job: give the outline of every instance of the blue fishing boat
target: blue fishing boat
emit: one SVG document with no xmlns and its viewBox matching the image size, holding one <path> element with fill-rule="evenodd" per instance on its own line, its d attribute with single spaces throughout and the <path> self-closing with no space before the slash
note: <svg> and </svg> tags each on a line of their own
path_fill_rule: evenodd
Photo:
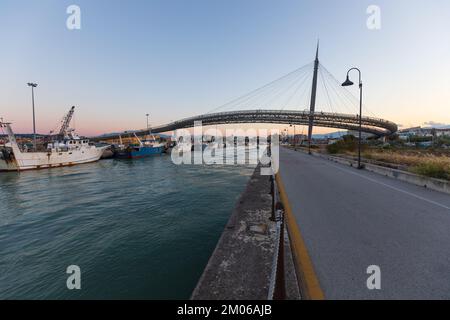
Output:
<svg viewBox="0 0 450 320">
<path fill-rule="evenodd" d="M 164 146 L 162 145 L 155 146 L 145 145 L 129 145 L 129 146 L 122 148 L 115 148 L 114 151 L 114 157 L 119 158 L 129 158 L 127 159 L 135 158 L 139 158 L 162 154 L 164 150 Z"/>
<path fill-rule="evenodd" d="M 150 146 L 144 145 L 142 146 L 133 146 L 131 147 L 130 158 L 138 158 L 150 156 L 155 155 L 159 155 L 163 153 L 164 149 L 162 145 L 160 146 Z"/>
<path fill-rule="evenodd" d="M 136 139 L 140 142 L 136 145 L 132 144 L 125 146 L 122 144 L 115 146 L 114 151 L 114 156 L 118 158 L 130 158 L 128 159 L 137 158 L 141 158 L 156 155 L 160 155 L 164 152 L 165 146 L 164 144 L 159 142 L 153 137 L 148 140 L 140 140 L 136 135 Z"/>
</svg>

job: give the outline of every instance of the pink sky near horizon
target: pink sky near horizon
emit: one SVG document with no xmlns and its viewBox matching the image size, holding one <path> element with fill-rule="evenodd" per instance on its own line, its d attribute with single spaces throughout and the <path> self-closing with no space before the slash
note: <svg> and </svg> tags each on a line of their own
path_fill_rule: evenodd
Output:
<svg viewBox="0 0 450 320">
<path fill-rule="evenodd" d="M 90 136 L 120 131 L 146 128 L 146 113 L 150 113 L 150 125 L 157 125 L 208 112 L 221 105 L 313 60 L 317 38 L 320 38 L 320 62 L 342 82 L 349 67 L 358 66 L 363 71 L 364 93 L 363 115 L 372 115 L 395 122 L 403 127 L 424 126 L 428 123 L 450 124 L 450 43 L 447 39 L 450 28 L 450 1 L 377 1 L 381 9 L 382 25 L 379 31 L 368 30 L 366 8 L 372 1 L 347 0 L 345 5 L 332 1 L 319 0 L 314 2 L 290 1 L 194 1 L 188 5 L 183 1 L 135 1 L 130 5 L 111 0 L 107 7 L 100 1 L 78 0 L 82 13 L 82 30 L 66 29 L 66 1 L 0 1 L 0 40 L 4 45 L 0 51 L 3 75 L 0 79 L 0 117 L 13 123 L 14 132 L 32 133 L 31 91 L 25 83 L 36 81 L 36 121 L 38 133 L 47 134 L 58 127 L 63 117 L 73 104 L 77 107 L 72 125 L 81 135 Z M 314 133 L 334 132 L 340 130 L 316 127 Z M 349 89 L 356 98 L 359 92 L 355 86 Z M 323 17 L 322 23 L 314 23 L 318 17 Z"/>
</svg>

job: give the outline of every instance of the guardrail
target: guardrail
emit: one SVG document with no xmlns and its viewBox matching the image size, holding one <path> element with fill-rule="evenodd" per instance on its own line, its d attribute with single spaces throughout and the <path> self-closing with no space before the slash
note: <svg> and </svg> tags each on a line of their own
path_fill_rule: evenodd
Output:
<svg viewBox="0 0 450 320">
<path fill-rule="evenodd" d="M 376 164 L 368 163 L 363 159 L 363 165 L 365 170 L 389 177 L 398 180 L 407 182 L 418 186 L 427 188 L 436 191 L 448 194 L 450 194 L 450 182 L 446 180 L 433 178 L 419 175 L 406 171 L 387 167 Z M 356 160 L 329 155 L 325 154 L 315 153 L 316 156 L 338 163 L 344 164 L 345 165 L 356 166 L 357 162 Z"/>
<path fill-rule="evenodd" d="M 279 196 L 278 189 L 274 175 L 270 175 L 271 184 L 272 206 L 271 220 L 276 222 L 276 245 L 272 265 L 272 271 L 270 279 L 268 296 L 268 300 L 282 300 L 286 298 L 285 269 L 284 242 L 284 209 Z"/>
</svg>

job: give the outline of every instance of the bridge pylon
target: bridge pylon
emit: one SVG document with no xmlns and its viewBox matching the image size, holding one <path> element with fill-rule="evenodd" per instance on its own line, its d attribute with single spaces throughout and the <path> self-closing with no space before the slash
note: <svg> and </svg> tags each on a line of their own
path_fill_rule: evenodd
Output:
<svg viewBox="0 0 450 320">
<path fill-rule="evenodd" d="M 317 43 L 316 54 L 314 64 L 314 70 L 312 82 L 312 86 L 310 104 L 310 112 L 309 116 L 308 133 L 308 145 L 309 153 L 311 153 L 311 148 L 312 136 L 314 121 L 315 106 L 316 102 L 317 86 L 318 73 L 319 61 L 318 57 L 319 51 L 319 40 Z"/>
</svg>

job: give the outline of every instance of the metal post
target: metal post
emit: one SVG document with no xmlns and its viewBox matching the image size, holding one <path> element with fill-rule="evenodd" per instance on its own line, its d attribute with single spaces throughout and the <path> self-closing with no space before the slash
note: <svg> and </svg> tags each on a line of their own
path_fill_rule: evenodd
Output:
<svg viewBox="0 0 450 320">
<path fill-rule="evenodd" d="M 32 100 L 33 118 L 33 138 L 34 150 L 36 151 L 37 146 L 36 137 L 36 130 L 35 117 L 35 113 L 34 96 L 34 88 L 32 85 Z"/>
<path fill-rule="evenodd" d="M 35 152 L 37 148 L 36 135 L 36 130 L 35 117 L 35 113 L 34 94 L 34 88 L 38 85 L 35 83 L 28 83 L 26 84 L 32 88 L 32 104 L 33 122 L 33 148 Z"/>
<path fill-rule="evenodd" d="M 286 289 L 285 270 L 285 266 L 284 243 L 284 210 L 281 208 L 280 213 L 281 217 L 279 222 L 280 226 L 279 243 L 277 266 L 276 282 L 273 299 L 276 300 L 286 300 Z"/>
<path fill-rule="evenodd" d="M 362 91 L 361 72 L 360 75 L 359 83 L 360 93 L 360 106 L 359 125 L 359 132 L 358 151 L 358 169 L 360 169 L 362 168 L 361 163 L 361 154 L 362 132 L 361 134 L 362 130 Z"/>
<path fill-rule="evenodd" d="M 346 79 L 342 84 L 342 86 L 350 86 L 354 84 L 351 80 L 350 82 L 349 75 L 350 71 L 355 70 L 357 70 L 359 74 L 359 79 L 360 99 L 360 104 L 359 121 L 359 125 L 358 132 L 359 130 L 358 149 L 358 169 L 362 169 L 361 162 L 361 154 L 362 134 L 362 88 L 361 71 L 357 68 L 352 68 L 348 70 Z"/>
<path fill-rule="evenodd" d="M 294 123 L 294 148 L 295 152 L 297 149 L 296 134 L 296 128 Z"/>
<path fill-rule="evenodd" d="M 275 204 L 276 206 L 276 202 L 275 197 L 276 197 L 275 192 L 275 180 L 274 175 L 271 175 L 270 178 L 271 185 L 271 189 L 270 193 L 272 197 L 272 209 L 271 216 L 270 220 L 275 221 L 276 219 L 275 213 L 276 209 Z"/>
</svg>

